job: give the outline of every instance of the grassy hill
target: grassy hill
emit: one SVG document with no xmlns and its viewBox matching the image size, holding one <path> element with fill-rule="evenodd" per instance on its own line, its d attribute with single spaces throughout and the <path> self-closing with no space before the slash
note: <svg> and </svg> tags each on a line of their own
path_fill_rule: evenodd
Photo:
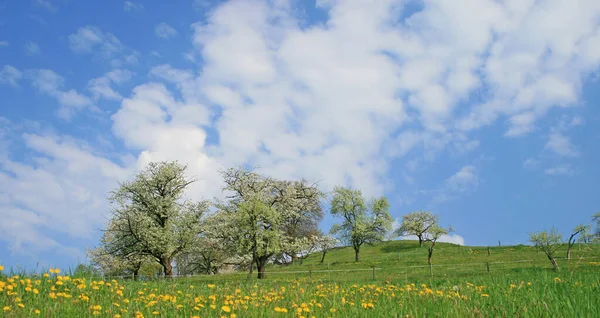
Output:
<svg viewBox="0 0 600 318">
<path fill-rule="evenodd" d="M 431 269 L 427 263 L 427 248 L 418 246 L 418 242 L 407 240 L 396 240 L 383 242 L 371 245 L 363 245 L 360 254 L 360 262 L 354 262 L 354 250 L 350 247 L 338 247 L 327 253 L 324 263 L 320 264 L 321 252 L 311 254 L 300 264 L 279 266 L 275 265 L 268 267 L 269 277 L 292 276 L 304 277 L 308 275 L 329 280 L 355 280 L 372 279 L 374 266 L 376 278 L 390 280 L 403 280 L 412 281 L 416 279 L 436 277 L 461 277 L 491 273 L 511 273 L 533 270 L 550 270 L 552 266 L 544 253 L 531 246 L 519 245 L 515 246 L 489 247 L 481 246 L 463 246 L 446 243 L 437 243 L 434 251 Z M 566 247 L 558 251 L 557 258 L 561 269 L 590 268 L 600 269 L 600 246 L 580 244 L 573 247 L 571 261 L 566 261 Z"/>
</svg>

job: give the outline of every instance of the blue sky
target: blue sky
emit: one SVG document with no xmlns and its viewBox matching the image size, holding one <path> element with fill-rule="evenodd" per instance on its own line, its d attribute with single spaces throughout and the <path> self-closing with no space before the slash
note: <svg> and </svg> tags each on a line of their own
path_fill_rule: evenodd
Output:
<svg viewBox="0 0 600 318">
<path fill-rule="evenodd" d="M 11 0 L 0 2 L 0 264 L 10 267 L 72 266 L 85 260 L 85 247 L 97 244 L 103 224 L 110 212 L 106 193 L 151 161 L 176 159 L 188 164 L 190 174 L 198 179 L 187 195 L 193 199 L 222 197 L 219 169 L 240 165 L 257 166 L 263 173 L 280 178 L 319 180 L 324 191 L 341 184 L 361 189 L 368 196 L 387 195 L 393 218 L 424 208 L 440 215 L 443 225 L 451 224 L 457 233 L 445 239 L 469 245 L 525 244 L 529 232 L 557 226 L 564 234 L 600 209 L 600 150 L 599 73 L 600 59 L 600 3 L 592 0 L 504 1 L 480 0 L 442 1 L 207 1 L 127 1 Z M 327 231 L 334 220 L 328 215 L 321 226 Z"/>
</svg>

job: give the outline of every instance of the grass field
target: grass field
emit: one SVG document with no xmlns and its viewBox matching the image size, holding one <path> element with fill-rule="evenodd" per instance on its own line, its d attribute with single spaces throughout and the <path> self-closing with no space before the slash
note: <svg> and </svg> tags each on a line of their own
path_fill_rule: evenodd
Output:
<svg viewBox="0 0 600 318">
<path fill-rule="evenodd" d="M 64 276 L 64 273 L 47 273 L 37 276 L 3 272 L 0 282 L 0 315 L 7 317 L 84 317 L 88 316 L 111 317 L 355 317 L 600 317 L 600 247 L 575 247 L 572 261 L 560 259 L 561 271 L 554 272 L 544 254 L 526 246 L 492 247 L 488 256 L 487 247 L 470 247 L 441 244 L 434 254 L 434 265 L 431 271 L 426 262 L 427 251 L 410 241 L 393 241 L 363 248 L 360 263 L 353 263 L 353 251 L 347 248 L 334 249 L 327 256 L 324 264 L 319 264 L 320 255 L 311 255 L 300 265 L 269 267 L 266 280 L 246 279 L 246 273 L 180 278 L 170 281 L 136 282 L 124 280 L 105 280 Z"/>
</svg>

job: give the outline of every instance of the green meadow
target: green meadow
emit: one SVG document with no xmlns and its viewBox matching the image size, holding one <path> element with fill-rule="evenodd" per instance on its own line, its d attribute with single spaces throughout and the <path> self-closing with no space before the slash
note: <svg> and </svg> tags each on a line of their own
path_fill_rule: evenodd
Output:
<svg viewBox="0 0 600 318">
<path fill-rule="evenodd" d="M 267 270 L 267 279 L 259 280 L 242 272 L 207 276 L 179 277 L 172 280 L 135 281 L 105 277 L 79 277 L 53 270 L 42 273 L 15 273 L 8 269 L 3 269 L 0 280 L 0 305 L 3 317 L 255 317 L 600 317 L 600 247 L 595 245 L 575 245 L 571 260 L 559 259 L 560 270 L 555 272 L 543 253 L 530 246 L 484 247 L 471 247 L 440 243 L 435 249 L 432 266 L 427 266 L 427 251 L 413 241 L 390 241 L 363 247 L 360 263 L 353 262 L 353 250 L 349 248 L 337 248 L 329 252 L 321 265 L 321 253 L 310 254 L 301 264 L 282 266 L 271 265 Z"/>
</svg>

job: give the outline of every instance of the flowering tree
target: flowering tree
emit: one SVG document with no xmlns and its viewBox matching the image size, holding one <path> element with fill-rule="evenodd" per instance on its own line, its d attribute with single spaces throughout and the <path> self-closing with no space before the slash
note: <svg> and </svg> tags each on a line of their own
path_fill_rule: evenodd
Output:
<svg viewBox="0 0 600 318">
<path fill-rule="evenodd" d="M 571 258 L 571 250 L 577 240 L 575 238 L 578 234 L 580 237 L 580 239 L 586 235 L 586 233 L 592 228 L 588 225 L 585 225 L 581 224 L 577 226 L 572 230 L 572 231 L 567 242 L 567 259 L 570 260 Z"/>
<path fill-rule="evenodd" d="M 544 252 L 552 264 L 555 270 L 559 271 L 559 266 L 555 259 L 555 254 L 557 250 L 563 245 L 562 236 L 557 230 L 554 226 L 551 231 L 542 231 L 530 233 L 530 242 L 534 244 L 536 247 Z"/>
<path fill-rule="evenodd" d="M 251 254 L 252 264 L 256 265 L 259 279 L 265 278 L 265 266 L 270 258 L 286 249 L 286 242 L 285 235 L 291 219 L 303 220 L 303 216 L 311 215 L 305 211 L 313 211 L 320 207 L 319 202 L 323 194 L 315 185 L 310 185 L 303 181 L 286 181 L 276 180 L 242 168 L 231 169 L 221 172 L 226 185 L 224 189 L 228 194 L 225 201 L 217 202 L 218 211 L 216 217 L 221 220 L 220 225 L 216 230 L 220 232 L 219 236 L 227 246 L 231 246 L 240 255 Z M 250 276 L 254 266 L 250 266 Z"/>
<path fill-rule="evenodd" d="M 422 237 L 423 241 L 427 247 L 428 251 L 428 264 L 431 265 L 431 261 L 434 250 L 435 245 L 438 240 L 444 235 L 446 235 L 453 231 L 452 226 L 447 229 L 436 224 L 428 228 L 428 232 L 423 233 Z"/>
<path fill-rule="evenodd" d="M 393 221 L 389 213 L 389 203 L 385 197 L 374 199 L 367 205 L 360 190 L 356 190 L 340 187 L 335 187 L 331 207 L 331 211 L 332 215 L 341 218 L 342 222 L 333 226 L 331 232 L 340 237 L 342 241 L 349 243 L 353 248 L 355 252 L 355 261 L 358 262 L 359 258 L 360 247 L 365 243 L 371 243 L 384 240 L 385 236 L 391 229 Z"/>
<path fill-rule="evenodd" d="M 326 255 L 328 251 L 332 249 L 340 243 L 339 240 L 334 237 L 330 235 L 326 235 L 322 236 L 318 236 L 314 238 L 315 249 L 322 252 L 320 262 L 320 264 L 323 264 Z"/>
<path fill-rule="evenodd" d="M 397 236 L 405 236 L 414 235 L 418 237 L 420 247 L 422 246 L 424 241 L 424 237 L 429 230 L 433 227 L 438 226 L 439 218 L 438 216 L 426 211 L 417 211 L 410 213 L 403 216 L 401 226 L 393 233 Z"/>
<path fill-rule="evenodd" d="M 166 277 L 173 277 L 172 262 L 177 255 L 189 249 L 203 231 L 203 216 L 210 206 L 208 201 L 195 202 L 187 201 L 182 201 L 185 189 L 193 182 L 184 175 L 187 167 L 176 162 L 168 162 L 150 163 L 146 169 L 136 175 L 133 181 L 121 183 L 119 188 L 111 192 L 110 198 L 113 208 L 112 224 L 106 230 L 114 239 L 107 243 L 105 248 L 109 253 L 124 257 L 133 255 L 153 257 L 163 268 L 163 272 Z"/>
<path fill-rule="evenodd" d="M 129 252 L 122 254 L 123 250 L 108 250 L 109 247 L 117 243 L 112 231 L 105 231 L 99 245 L 95 248 L 86 250 L 86 253 L 90 260 L 90 265 L 99 270 L 105 275 L 114 276 L 129 275 L 133 276 L 134 280 L 138 279 L 139 273 L 141 268 L 144 263 L 153 262 L 152 258 L 151 258 L 146 255 L 137 254 L 133 252 Z M 107 227 L 111 227 L 113 223 L 110 221 Z"/>
</svg>

